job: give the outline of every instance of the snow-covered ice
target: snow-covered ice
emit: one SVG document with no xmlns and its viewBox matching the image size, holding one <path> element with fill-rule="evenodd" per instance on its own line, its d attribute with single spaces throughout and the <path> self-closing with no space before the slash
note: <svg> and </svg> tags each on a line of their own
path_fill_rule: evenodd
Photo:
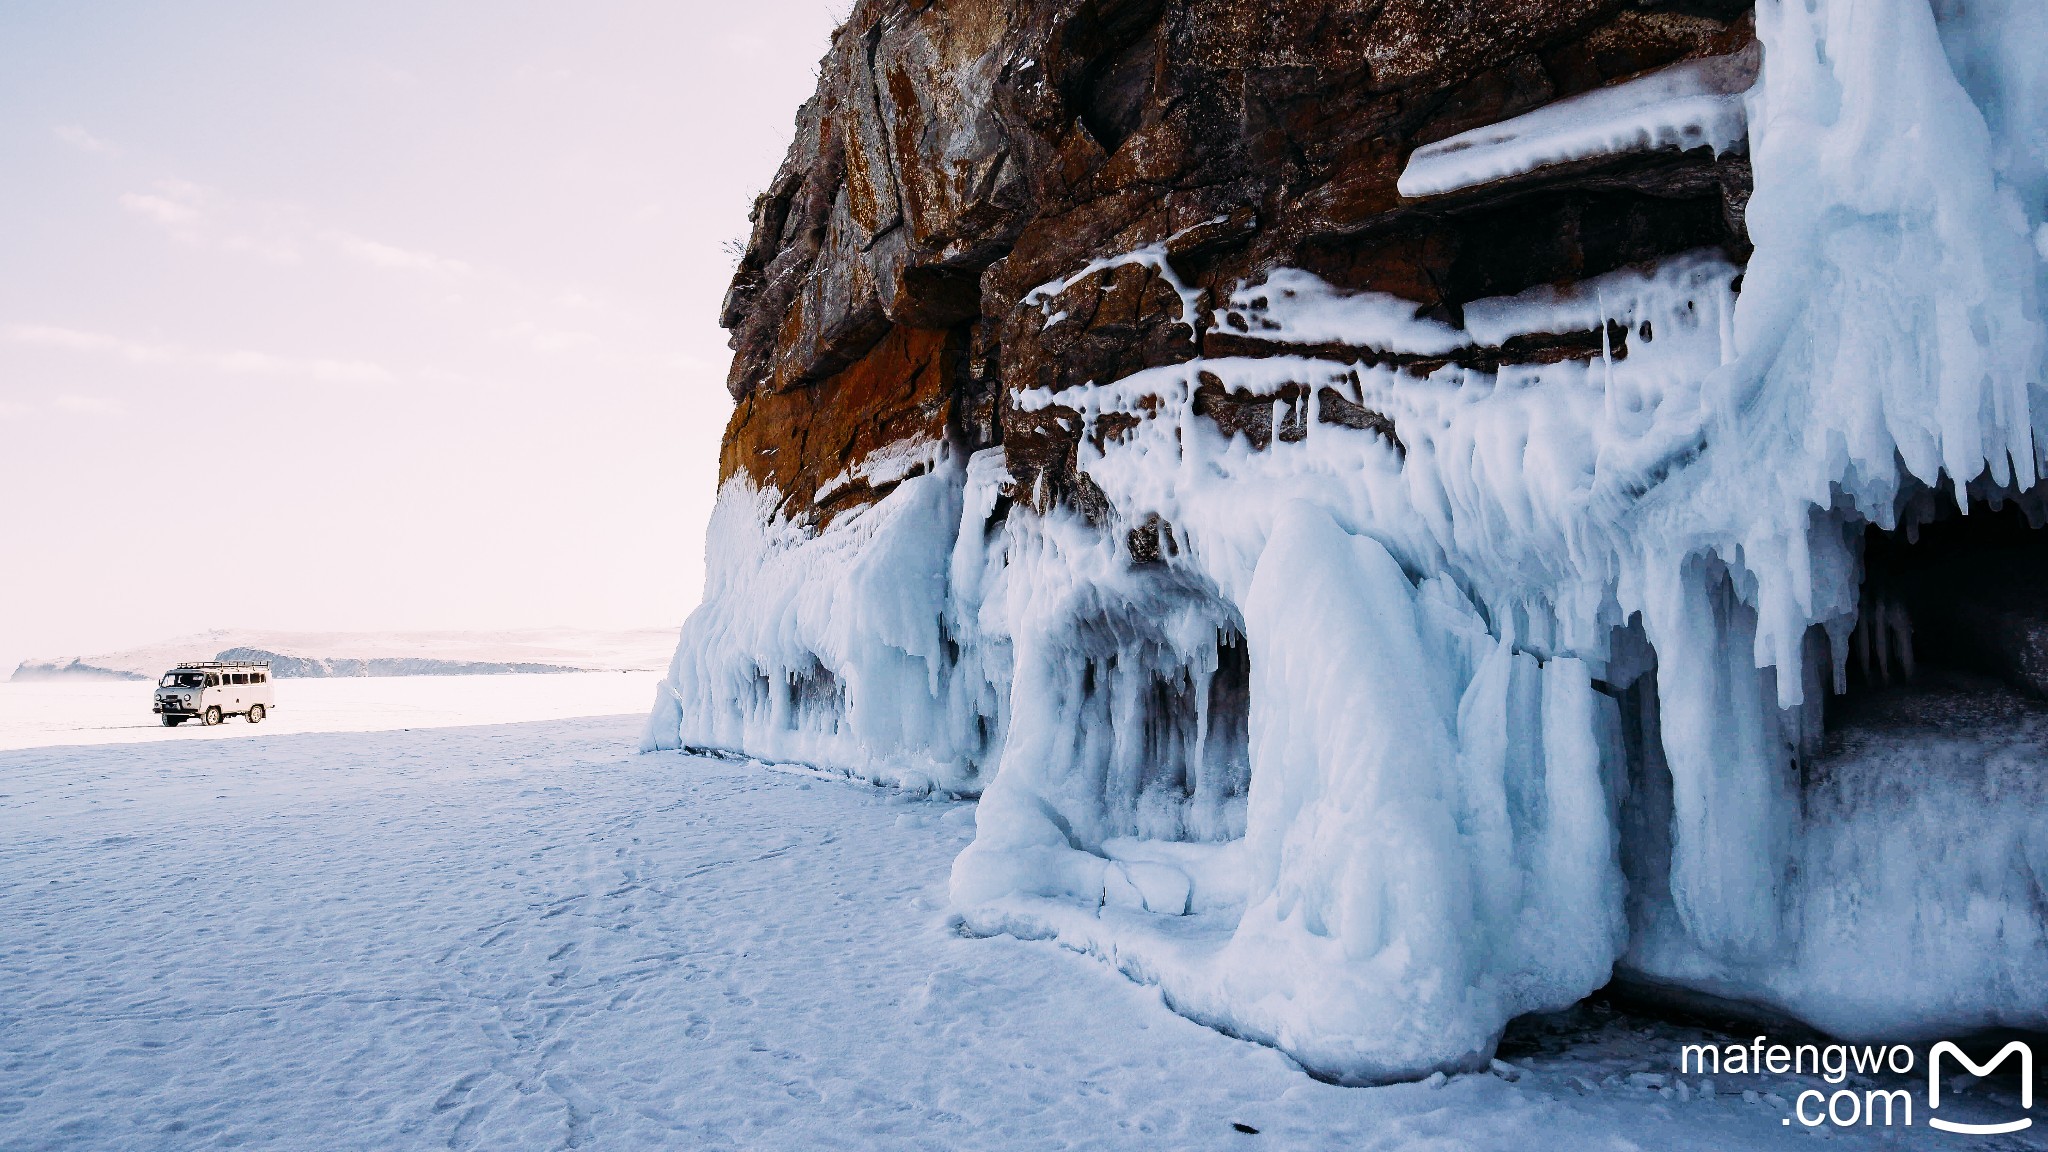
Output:
<svg viewBox="0 0 2048 1152">
<path fill-rule="evenodd" d="M 44 681 L 0 682 L 0 749 L 161 740 L 216 740 L 304 732 L 344 732 L 486 724 L 616 714 L 643 709 L 656 693 L 657 674 L 646 672 L 583 673 L 311 679 L 291 679 L 275 682 L 276 705 L 258 726 L 235 717 L 212 729 L 191 723 L 167 733 L 150 709 L 154 684 L 78 677 Z"/>
<path fill-rule="evenodd" d="M 1565 1148 L 1801 1148 L 1811 1139 L 1772 1102 L 1724 1076 L 1718 1095 L 1675 1091 L 1667 1072 L 1684 1031 L 1595 1015 L 1562 1045 L 1540 1034 L 1493 1071 L 1368 1090 L 1317 1083 L 1275 1050 L 1227 1038 L 1168 1011 L 1157 992 L 1046 942 L 963 937 L 945 910 L 948 866 L 971 830 L 973 808 L 739 762 L 631 751 L 640 720 L 620 717 L 432 730 L 305 734 L 0 751 L 0 1148 L 39 1149 L 757 1148 L 1524 1148 L 1536 1133 Z M 1853 1129 L 1837 1139 L 1876 1148 L 1883 1129 Z"/>
</svg>

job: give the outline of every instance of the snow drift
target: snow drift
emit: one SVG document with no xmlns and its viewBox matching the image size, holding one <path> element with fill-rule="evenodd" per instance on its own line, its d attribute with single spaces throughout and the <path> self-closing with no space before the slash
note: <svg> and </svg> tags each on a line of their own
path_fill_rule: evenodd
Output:
<svg viewBox="0 0 2048 1152">
<path fill-rule="evenodd" d="M 1789 1014 L 1844 1036 L 1899 1040 L 1976 1027 L 2048 1027 L 2048 941 L 2038 877 L 2048 873 L 2048 722 L 2031 696 L 1976 722 L 1855 722 L 1838 703 L 1914 665 L 1904 603 L 1873 580 L 1872 544 L 2019 510 L 2041 527 L 2044 197 L 2048 197 L 2048 66 L 2019 46 L 2045 23 L 2038 5 L 1767 1 L 1756 9 L 1762 71 L 1746 94 L 1699 68 L 1546 109 L 1414 157 L 1403 191 L 1439 193 L 1621 148 L 1746 147 L 1754 173 L 1746 267 L 1716 248 L 1468 305 L 1446 320 L 1389 295 L 1340 291 L 1300 269 L 1274 268 L 1189 325 L 1237 332 L 1275 355 L 1206 357 L 1073 387 L 1016 387 L 1010 405 L 1078 423 L 1091 508 L 1071 508 L 1012 486 L 1003 449 L 938 451 L 930 467 L 818 532 L 777 514 L 778 496 L 738 477 L 722 489 L 708 547 L 711 574 L 648 727 L 648 747 L 715 747 L 823 765 L 900 786 L 982 794 L 976 839 L 955 864 L 952 895 L 972 930 L 1055 937 L 1153 983 L 1185 1014 L 1283 1048 L 1321 1076 L 1363 1083 L 1483 1065 L 1509 1018 L 1568 1005 L 1614 979 Z M 1192 300 L 1161 248 L 1103 258 L 1027 300 L 1047 328 L 1066 320 L 1058 297 L 1086 276 L 1140 265 Z M 1598 353 L 1511 363 L 1501 350 L 1578 332 Z M 1212 415 L 1219 396 L 1264 420 L 1226 430 Z"/>
</svg>

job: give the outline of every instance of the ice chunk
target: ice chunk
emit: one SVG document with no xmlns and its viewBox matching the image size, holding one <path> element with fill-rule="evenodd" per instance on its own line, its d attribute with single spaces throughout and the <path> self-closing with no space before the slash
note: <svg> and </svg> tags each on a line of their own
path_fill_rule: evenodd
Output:
<svg viewBox="0 0 2048 1152">
<path fill-rule="evenodd" d="M 1170 865 L 1148 862 L 1126 861 L 1109 864 L 1104 871 L 1104 903 L 1109 906 L 1141 910 L 1157 914 L 1178 916 L 1187 914 L 1191 889 L 1189 877 Z"/>
</svg>

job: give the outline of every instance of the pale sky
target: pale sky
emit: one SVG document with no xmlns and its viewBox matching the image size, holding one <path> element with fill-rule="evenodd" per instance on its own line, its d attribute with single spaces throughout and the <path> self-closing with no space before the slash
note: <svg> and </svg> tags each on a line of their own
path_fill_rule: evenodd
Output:
<svg viewBox="0 0 2048 1152">
<path fill-rule="evenodd" d="M 697 600 L 719 434 L 727 416 L 725 335 L 715 321 L 751 196 L 771 179 L 844 0 L 523 3 L 324 0 L 145 3 L 0 1 L 0 472 L 12 481 L 0 503 L 0 680 L 21 657 L 100 651 L 215 627 L 357 630 L 677 624 Z"/>
</svg>

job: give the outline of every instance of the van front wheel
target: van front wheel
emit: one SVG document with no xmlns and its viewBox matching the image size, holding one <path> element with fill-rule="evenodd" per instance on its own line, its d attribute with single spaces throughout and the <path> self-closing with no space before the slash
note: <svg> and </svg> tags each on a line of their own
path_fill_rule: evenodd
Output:
<svg viewBox="0 0 2048 1152">
<path fill-rule="evenodd" d="M 203 724 L 207 726 L 216 726 L 222 723 L 223 715 L 219 706 L 208 706 L 203 713 Z"/>
<path fill-rule="evenodd" d="M 265 717 L 266 711 L 263 705 L 257 704 L 251 706 L 245 715 L 248 723 L 253 724 L 260 723 Z"/>
<path fill-rule="evenodd" d="M 175 727 L 180 725 L 183 721 L 183 717 L 180 717 L 166 714 L 161 717 L 161 722 L 163 726 L 170 727 Z"/>
</svg>

